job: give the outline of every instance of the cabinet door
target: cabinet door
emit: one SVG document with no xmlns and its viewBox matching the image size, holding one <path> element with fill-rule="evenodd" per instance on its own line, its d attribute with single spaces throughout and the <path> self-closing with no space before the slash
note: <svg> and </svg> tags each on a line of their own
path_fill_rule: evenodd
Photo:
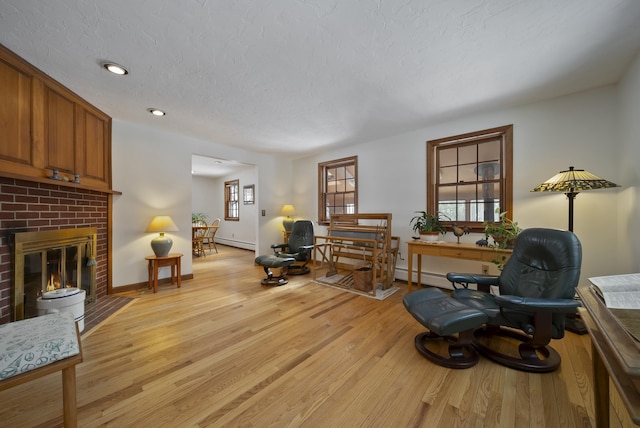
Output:
<svg viewBox="0 0 640 428">
<path fill-rule="evenodd" d="M 84 182 L 91 182 L 91 185 L 101 187 L 101 182 L 110 187 L 110 131 L 111 125 L 109 117 L 98 111 L 87 106 L 78 114 L 78 125 L 76 129 L 78 136 L 78 141 L 77 151 L 80 156 L 77 162 L 78 166 L 77 172 L 81 174 L 81 180 Z"/>
<path fill-rule="evenodd" d="M 6 62 L 0 59 L 0 107 L 0 155 L 0 159 L 10 162 L 25 165 L 31 165 L 33 156 L 32 135 L 31 129 L 32 123 L 32 78 Z"/>
<path fill-rule="evenodd" d="M 73 99 L 55 90 L 48 86 L 45 86 L 44 94 L 45 98 L 45 129 L 44 133 L 45 139 L 45 168 L 54 169 L 58 169 L 62 173 L 73 175 L 76 171 L 76 138 L 75 133 L 76 111 L 76 104 Z"/>
</svg>

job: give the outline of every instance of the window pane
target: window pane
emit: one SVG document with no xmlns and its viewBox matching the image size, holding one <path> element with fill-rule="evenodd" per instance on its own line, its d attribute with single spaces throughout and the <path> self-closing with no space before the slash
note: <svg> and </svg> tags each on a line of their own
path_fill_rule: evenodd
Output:
<svg viewBox="0 0 640 428">
<path fill-rule="evenodd" d="M 500 140 L 495 140 L 490 142 L 478 144 L 478 162 L 494 161 L 498 161 L 500 158 Z"/>
<path fill-rule="evenodd" d="M 356 178 L 355 177 L 355 165 L 349 165 L 345 167 L 345 178 L 352 179 Z"/>
<path fill-rule="evenodd" d="M 475 164 L 477 161 L 477 145 L 469 145 L 463 146 L 458 148 L 458 164 Z"/>
<path fill-rule="evenodd" d="M 456 166 L 448 167 L 441 167 L 440 170 L 440 183 L 456 183 L 457 181 L 457 164 Z"/>
<path fill-rule="evenodd" d="M 466 203 L 477 198 L 476 190 L 478 186 L 475 184 L 468 185 L 458 185 L 458 192 L 457 199 L 465 202 Z"/>
<path fill-rule="evenodd" d="M 459 170 L 459 182 L 473 182 L 477 181 L 476 164 L 460 165 Z"/>
<path fill-rule="evenodd" d="M 443 149 L 439 150 L 439 162 L 441 166 L 456 166 L 458 162 L 457 155 L 457 148 L 450 148 L 448 149 Z"/>
<path fill-rule="evenodd" d="M 488 180 L 498 179 L 500 175 L 500 168 L 499 163 L 493 162 L 485 162 L 478 165 L 478 179 L 483 181 Z"/>
<path fill-rule="evenodd" d="M 438 189 L 438 199 L 442 201 L 454 201 L 457 199 L 456 192 L 456 186 L 439 186 Z"/>
</svg>

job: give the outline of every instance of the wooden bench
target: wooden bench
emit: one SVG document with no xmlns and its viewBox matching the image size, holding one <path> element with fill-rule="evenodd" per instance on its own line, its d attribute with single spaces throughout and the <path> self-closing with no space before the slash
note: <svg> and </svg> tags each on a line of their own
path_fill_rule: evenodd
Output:
<svg viewBox="0 0 640 428">
<path fill-rule="evenodd" d="M 388 213 L 380 214 L 364 213 L 366 214 L 354 214 L 332 215 L 330 224 L 326 235 L 315 236 L 314 251 L 314 259 L 316 263 L 314 270 L 314 281 L 329 285 L 352 289 L 353 291 L 376 295 L 376 290 L 379 284 L 384 289 L 390 288 L 395 278 L 395 268 L 399 247 L 399 238 L 391 235 L 391 223 L 392 215 Z M 366 282 L 370 287 L 360 285 L 359 280 L 363 272 L 367 272 Z M 325 276 L 319 277 L 319 272 L 325 272 Z"/>
<path fill-rule="evenodd" d="M 61 312 L 28 319 L 5 324 L 0 326 L 0 391 L 8 389 L 50 374 L 57 371 L 62 371 L 63 409 L 64 426 L 68 428 L 77 427 L 76 384 L 75 365 L 82 362 L 82 352 L 79 332 L 72 313 L 66 312 Z"/>
</svg>

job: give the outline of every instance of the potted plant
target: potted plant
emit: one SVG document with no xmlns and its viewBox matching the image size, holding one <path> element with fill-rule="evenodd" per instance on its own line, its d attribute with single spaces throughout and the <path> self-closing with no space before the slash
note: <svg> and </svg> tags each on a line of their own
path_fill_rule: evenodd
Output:
<svg viewBox="0 0 640 428">
<path fill-rule="evenodd" d="M 204 223 L 206 224 L 208 217 L 208 215 L 204 213 L 192 213 L 192 223 L 198 224 L 200 223 Z"/>
<path fill-rule="evenodd" d="M 506 217 L 506 212 L 501 212 L 499 215 L 499 222 L 484 222 L 484 231 L 487 239 L 490 235 L 493 239 L 495 246 L 502 249 L 508 248 L 512 248 L 516 238 L 522 229 L 517 223 Z M 499 209 L 496 209 L 496 213 L 498 213 Z"/>
<path fill-rule="evenodd" d="M 445 234 L 446 230 L 441 223 L 439 213 L 434 214 L 423 211 L 415 211 L 419 214 L 413 217 L 410 222 L 413 231 L 419 234 L 424 240 L 437 240 L 439 234 Z"/>
</svg>

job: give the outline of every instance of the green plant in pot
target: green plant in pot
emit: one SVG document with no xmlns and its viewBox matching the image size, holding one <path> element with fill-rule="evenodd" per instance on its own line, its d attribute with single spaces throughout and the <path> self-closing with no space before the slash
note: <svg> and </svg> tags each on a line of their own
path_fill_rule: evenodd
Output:
<svg viewBox="0 0 640 428">
<path fill-rule="evenodd" d="M 484 222 L 484 230 L 486 238 L 491 236 L 494 243 L 492 247 L 502 249 L 513 248 L 516 239 L 518 235 L 522 230 L 517 223 L 506 217 L 506 212 L 499 212 L 498 208 L 495 213 L 499 213 L 499 222 Z M 501 271 L 508 258 L 503 255 L 491 261 L 497 266 Z"/>
<path fill-rule="evenodd" d="M 422 239 L 429 240 L 437 240 L 439 234 L 445 234 L 446 230 L 441 223 L 439 213 L 434 214 L 423 211 L 415 211 L 419 214 L 413 217 L 410 222 L 413 231 L 421 236 Z"/>
<path fill-rule="evenodd" d="M 208 218 L 208 215 L 204 213 L 192 213 L 192 223 L 206 223 Z"/>
<path fill-rule="evenodd" d="M 507 212 L 499 212 L 498 208 L 495 213 L 499 213 L 499 221 L 497 222 L 484 222 L 484 230 L 486 237 L 492 236 L 495 246 L 502 249 L 508 248 L 512 248 L 518 235 L 522 230 L 517 223 L 506 217 Z"/>
</svg>

